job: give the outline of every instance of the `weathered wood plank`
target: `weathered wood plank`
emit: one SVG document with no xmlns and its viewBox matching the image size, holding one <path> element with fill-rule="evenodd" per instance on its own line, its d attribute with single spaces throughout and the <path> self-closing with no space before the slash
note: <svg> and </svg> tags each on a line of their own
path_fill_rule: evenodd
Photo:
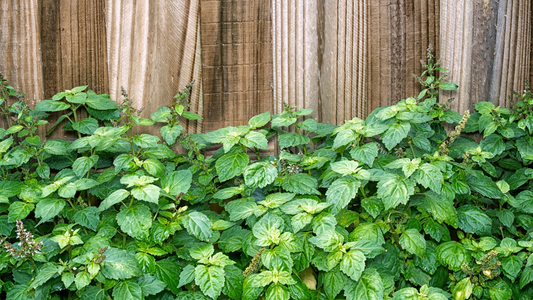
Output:
<svg viewBox="0 0 533 300">
<path fill-rule="evenodd" d="M 440 56 L 443 60 L 443 67 L 451 70 L 448 80 L 459 84 L 458 92 L 441 92 L 442 102 L 450 97 L 457 97 L 452 104 L 452 109 L 462 112 L 468 109 L 473 111 L 475 103 L 482 101 L 490 101 L 496 105 L 509 106 L 508 97 L 512 90 L 519 91 L 523 90 L 525 82 L 530 73 L 531 49 L 531 28 L 532 0 L 525 0 L 499 1 L 495 0 L 485 1 L 455 1 L 443 0 L 441 15 L 441 45 Z"/>
<path fill-rule="evenodd" d="M 249 118 L 257 114 L 273 110 L 272 80 L 273 76 L 272 65 L 272 51 L 270 1 L 215 0 L 215 1 L 202 0 L 200 7 L 200 26 L 202 50 L 202 66 L 204 131 L 211 131 L 221 127 L 241 125 L 246 124 Z"/>
<path fill-rule="evenodd" d="M 26 95 L 25 97 L 29 104 L 33 105 L 38 101 L 43 100 L 43 89 L 41 53 L 39 45 L 40 30 L 39 13 L 39 6 L 37 0 L 4 0 L 0 2 L 0 71 L 13 87 Z"/>
<path fill-rule="evenodd" d="M 137 108 L 144 107 L 143 117 L 147 117 L 160 106 L 169 105 L 174 101 L 173 97 L 178 90 L 184 89 L 187 84 L 194 80 L 195 84 L 191 96 L 191 110 L 202 115 L 203 110 L 201 90 L 202 86 L 201 77 L 201 57 L 199 23 L 199 0 L 159 1 L 144 1 L 106 0 L 106 26 L 109 81 L 109 87 L 111 98 L 121 100 L 121 85 L 125 88 Z M 183 122 L 190 132 L 202 132 L 202 123 L 199 121 Z M 159 130 L 157 127 L 151 127 L 152 134 L 157 134 Z"/>
</svg>

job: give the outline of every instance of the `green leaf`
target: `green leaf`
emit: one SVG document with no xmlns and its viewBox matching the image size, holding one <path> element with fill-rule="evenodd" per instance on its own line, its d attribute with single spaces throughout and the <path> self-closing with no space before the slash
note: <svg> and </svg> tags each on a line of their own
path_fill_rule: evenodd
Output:
<svg viewBox="0 0 533 300">
<path fill-rule="evenodd" d="M 208 267 L 200 264 L 196 266 L 195 271 L 195 281 L 196 283 L 204 294 L 214 299 L 216 299 L 220 294 L 224 285 L 225 277 L 224 268 L 216 266 L 212 266 Z"/>
<path fill-rule="evenodd" d="M 412 228 L 404 231 L 400 237 L 399 241 L 401 246 L 411 254 L 415 254 L 421 258 L 425 258 L 424 257 L 426 250 L 426 241 L 423 236 L 417 229 Z"/>
<path fill-rule="evenodd" d="M 28 203 L 20 201 L 16 201 L 11 204 L 8 209 L 9 213 L 8 214 L 8 222 L 13 223 L 18 219 L 24 220 L 29 214 L 35 207 L 35 205 L 31 203 Z"/>
<path fill-rule="evenodd" d="M 62 278 L 61 278 L 63 283 L 66 288 L 69 288 L 72 283 L 74 282 L 75 278 L 74 274 L 69 272 L 63 272 L 62 274 Z"/>
<path fill-rule="evenodd" d="M 127 280 L 125 281 L 119 281 L 115 286 L 112 293 L 113 299 L 118 300 L 144 300 L 143 292 L 141 288 L 137 283 L 132 280 Z"/>
<path fill-rule="evenodd" d="M 273 284 L 271 285 L 270 285 L 266 292 L 266 298 L 270 300 L 288 300 L 290 299 L 290 295 L 289 291 L 285 286 L 277 284 Z"/>
<path fill-rule="evenodd" d="M 297 121 L 297 118 L 288 116 L 289 115 L 274 115 L 272 120 L 271 125 L 273 127 L 284 127 L 289 126 L 293 124 Z"/>
<path fill-rule="evenodd" d="M 133 188 L 131 191 L 131 195 L 136 199 L 141 200 L 152 203 L 158 204 L 159 200 L 160 193 L 160 189 L 158 186 L 151 184 L 147 184 L 147 185 L 139 187 Z"/>
<path fill-rule="evenodd" d="M 510 278 L 512 280 L 516 279 L 518 275 L 519 275 L 524 262 L 525 256 L 526 255 L 511 255 L 507 257 L 506 257 L 501 260 L 501 264 L 506 276 Z"/>
<path fill-rule="evenodd" d="M 309 239 L 309 242 L 327 252 L 332 252 L 337 250 L 344 240 L 343 236 L 336 232 L 336 231 L 332 229 L 330 230 L 322 230 L 318 235 L 313 237 Z"/>
<path fill-rule="evenodd" d="M 329 271 L 331 272 L 326 272 L 324 276 L 324 289 L 326 296 L 327 294 L 328 299 L 335 299 L 338 294 L 342 291 L 345 285 L 346 277 L 339 271 Z"/>
<path fill-rule="evenodd" d="M 420 184 L 426 188 L 429 188 L 435 192 L 440 193 L 442 188 L 443 176 L 440 170 L 437 166 L 427 163 L 423 163 L 414 173 L 414 179 Z"/>
<path fill-rule="evenodd" d="M 465 249 L 463 245 L 455 241 L 448 241 L 437 246 L 436 251 L 437 258 L 441 264 L 456 272 L 460 270 L 462 264 L 466 263 L 470 260 L 470 256 L 469 252 Z"/>
<path fill-rule="evenodd" d="M 178 287 L 179 288 L 191 282 L 195 279 L 195 273 L 194 275 L 195 268 L 196 267 L 192 265 L 188 265 L 184 267 L 180 275 L 180 277 Z"/>
<path fill-rule="evenodd" d="M 246 136 L 240 140 L 241 144 L 248 148 L 263 149 L 268 149 L 268 141 L 265 135 L 261 133 L 253 131 L 252 131 L 245 135 Z"/>
<path fill-rule="evenodd" d="M 530 265 L 523 270 L 523 271 L 520 278 L 520 287 L 521 289 L 528 284 L 533 281 L 533 267 L 532 269 Z"/>
<path fill-rule="evenodd" d="M 86 103 L 90 108 L 97 110 L 110 110 L 117 109 L 116 103 L 115 102 L 104 97 L 98 96 L 99 95 L 95 95 L 91 96 L 88 96 Z"/>
<path fill-rule="evenodd" d="M 159 107 L 155 112 L 151 113 L 150 118 L 155 122 L 167 122 L 168 117 L 171 115 L 171 111 L 170 108 L 163 106 L 161 107 Z"/>
<path fill-rule="evenodd" d="M 193 112 L 188 111 L 184 111 L 181 116 L 189 120 L 194 120 L 203 119 L 202 117 L 197 114 Z"/>
<path fill-rule="evenodd" d="M 353 249 L 343 255 L 340 264 L 340 270 L 345 274 L 349 276 L 353 281 L 358 281 L 362 273 L 365 268 L 365 262 L 366 258 L 362 252 L 358 250 L 353 250 Z"/>
<path fill-rule="evenodd" d="M 98 209 L 97 208 L 93 206 L 94 207 L 87 207 L 82 210 L 79 211 L 74 214 L 73 219 L 75 222 L 81 225 L 94 231 L 96 231 L 97 228 L 100 220 L 99 215 Z"/>
<path fill-rule="evenodd" d="M 44 151 L 50 154 L 57 155 L 66 155 L 67 151 L 67 146 L 68 148 L 69 143 L 65 143 L 65 141 L 56 139 L 51 139 L 47 140 L 43 148 Z"/>
<path fill-rule="evenodd" d="M 483 151 L 486 151 L 491 153 L 495 155 L 495 156 L 500 154 L 504 152 L 506 147 L 504 142 L 503 137 L 497 134 L 491 134 L 480 142 L 480 145 Z"/>
<path fill-rule="evenodd" d="M 29 289 L 34 289 L 40 286 L 45 283 L 50 279 L 58 274 L 59 271 L 57 266 L 53 262 L 49 262 L 40 267 L 35 278 L 28 288 Z"/>
<path fill-rule="evenodd" d="M 382 279 L 379 273 L 375 269 L 371 268 L 366 268 L 362 274 L 358 282 L 349 281 L 345 289 L 345 297 L 348 299 L 354 299 L 377 300 L 382 300 L 384 295 L 384 287 Z"/>
<path fill-rule="evenodd" d="M 348 160 L 345 160 L 336 162 L 330 164 L 332 170 L 337 173 L 344 175 L 350 175 L 357 172 L 358 170 L 358 166 L 359 166 L 357 162 Z"/>
<path fill-rule="evenodd" d="M 163 282 L 167 284 L 167 288 L 175 294 L 182 290 L 180 288 L 178 291 L 179 278 L 181 270 L 180 266 L 176 263 L 168 259 L 164 259 L 156 262 L 155 274 L 156 278 Z"/>
<path fill-rule="evenodd" d="M 453 205 L 453 200 L 442 196 L 432 191 L 427 191 L 424 195 L 424 197 L 422 201 L 422 205 L 426 210 L 429 213 L 440 223 L 445 222 L 457 229 L 458 224 L 458 220 L 457 213 Z"/>
<path fill-rule="evenodd" d="M 93 134 L 95 130 L 99 127 L 98 122 L 96 119 L 90 118 L 84 118 L 83 120 L 76 122 L 72 123 L 72 128 L 80 133 L 89 135 Z"/>
<path fill-rule="evenodd" d="M 226 181 L 239 175 L 243 172 L 244 168 L 248 165 L 249 161 L 248 155 L 244 153 L 232 153 L 224 155 L 217 160 L 215 165 L 219 179 L 222 182 Z"/>
<path fill-rule="evenodd" d="M 222 292 L 226 295 L 232 299 L 237 300 L 242 299 L 244 279 L 242 270 L 234 266 L 230 265 L 225 267 L 225 276 L 226 278 Z"/>
<path fill-rule="evenodd" d="M 257 162 L 250 165 L 244 170 L 244 179 L 247 186 L 254 188 L 262 188 L 273 182 L 278 177 L 278 172 L 277 168 L 272 165 L 268 160 L 264 162 Z"/>
<path fill-rule="evenodd" d="M 191 234 L 201 240 L 206 242 L 210 240 L 210 239 L 213 234 L 213 232 L 211 228 L 211 224 L 207 216 L 202 213 L 198 212 L 192 212 L 183 218 L 183 225 L 187 230 Z"/>
<path fill-rule="evenodd" d="M 391 150 L 404 139 L 406 138 L 411 127 L 410 123 L 406 122 L 396 123 L 391 124 L 389 128 L 382 136 L 382 140 L 387 149 Z"/>
<path fill-rule="evenodd" d="M 459 223 L 458 224 L 459 228 L 466 232 L 473 233 L 480 235 L 490 235 L 492 226 L 492 219 L 488 216 L 479 208 L 475 206 L 469 205 L 462 205 L 457 209 L 458 219 Z"/>
<path fill-rule="evenodd" d="M 293 199 L 296 195 L 292 193 L 273 193 L 266 196 L 265 200 L 257 202 L 260 204 L 266 207 L 271 208 L 277 208 Z"/>
<path fill-rule="evenodd" d="M 486 197 L 494 199 L 500 199 L 503 195 L 494 181 L 489 177 L 482 174 L 479 170 L 478 172 L 467 174 L 466 182 L 473 192 L 477 192 L 481 194 Z"/>
<path fill-rule="evenodd" d="M 68 104 L 60 101 L 54 100 L 42 100 L 36 103 L 34 110 L 36 111 L 53 112 L 64 110 L 69 108 L 71 106 Z"/>
<path fill-rule="evenodd" d="M 13 286 L 8 290 L 6 297 L 7 296 L 6 300 L 34 300 L 35 298 L 28 293 L 28 289 L 27 285 L 18 284 Z"/>
<path fill-rule="evenodd" d="M 332 203 L 331 209 L 331 213 L 335 214 L 343 208 L 347 206 L 350 202 L 356 196 L 361 183 L 359 180 L 356 180 L 350 176 L 351 177 L 343 177 L 336 180 L 331 184 L 326 193 L 327 198 L 326 201 L 328 203 Z"/>
<path fill-rule="evenodd" d="M 488 114 L 492 112 L 495 108 L 494 104 L 493 104 L 490 102 L 482 101 L 475 104 L 475 109 L 481 114 Z"/>
<path fill-rule="evenodd" d="M 156 136 L 155 136 L 147 134 L 140 134 L 142 135 L 135 136 L 133 139 L 134 144 L 142 148 L 147 148 L 154 147 L 161 140 Z"/>
<path fill-rule="evenodd" d="M 175 125 L 171 127 L 171 125 L 166 125 L 161 128 L 160 132 L 162 137 L 168 145 L 173 145 L 176 141 L 176 140 L 180 135 L 183 129 L 184 128 L 180 125 Z"/>
<path fill-rule="evenodd" d="M 163 177 L 164 174 L 166 170 L 165 166 L 158 160 L 153 158 L 149 158 L 143 162 L 143 168 L 151 175 L 157 177 Z"/>
<path fill-rule="evenodd" d="M 365 144 L 363 146 L 359 147 L 355 147 L 350 150 L 350 154 L 353 159 L 360 161 L 366 164 L 371 167 L 372 167 L 375 158 L 377 157 L 378 153 L 378 148 L 377 143 L 373 142 Z"/>
<path fill-rule="evenodd" d="M 252 129 L 255 129 L 261 127 L 265 125 L 271 120 L 271 116 L 269 111 L 266 112 L 258 115 L 257 115 L 251 118 L 248 123 Z"/>
<path fill-rule="evenodd" d="M 106 198 L 100 205 L 98 209 L 99 212 L 103 211 L 127 198 L 130 194 L 130 192 L 124 189 L 120 189 L 115 191 L 108 196 Z"/>
<path fill-rule="evenodd" d="M 136 205 L 129 208 L 126 208 L 122 210 L 116 215 L 116 219 L 122 231 L 126 233 L 132 237 L 139 239 L 143 239 L 148 237 L 148 231 L 152 225 L 152 216 L 149 208 L 143 205 Z"/>
<path fill-rule="evenodd" d="M 100 272 L 107 278 L 112 279 L 126 279 L 137 276 L 141 276 L 141 272 L 139 264 L 135 257 L 129 253 L 125 250 L 121 250 L 116 248 L 108 248 L 105 252 L 106 257 L 105 257 L 103 266 Z"/>
<path fill-rule="evenodd" d="M 192 174 L 190 170 L 182 170 L 178 171 L 175 171 L 161 179 L 162 189 L 169 194 L 175 196 L 177 196 L 182 193 L 186 193 L 189 189 L 192 181 Z"/>
<path fill-rule="evenodd" d="M 142 277 L 138 277 L 135 279 L 136 283 L 140 286 L 142 291 L 144 295 L 155 295 L 159 293 L 165 289 L 166 285 L 167 284 L 163 282 L 158 279 L 152 275 L 148 274 L 143 274 L 143 276 Z"/>
<path fill-rule="evenodd" d="M 456 90 L 458 87 L 458 85 L 452 82 L 442 82 L 444 83 L 440 83 L 438 87 L 443 90 Z"/>
<path fill-rule="evenodd" d="M 280 149 L 284 149 L 290 147 L 291 147 L 308 144 L 310 141 L 309 137 L 296 133 L 290 132 L 279 135 L 278 140 Z"/>
<path fill-rule="evenodd" d="M 258 210 L 258 206 L 255 201 L 251 201 L 247 198 L 245 199 L 239 199 L 228 203 L 225 208 L 230 215 L 230 221 L 236 221 L 247 218 L 254 214 L 254 212 Z"/>
<path fill-rule="evenodd" d="M 99 159 L 99 155 L 93 155 L 89 157 L 84 156 L 79 158 L 73 163 L 72 168 L 77 177 L 85 177 L 86 173 L 93 167 L 95 166 Z"/>
<path fill-rule="evenodd" d="M 53 218 L 59 214 L 63 209 L 67 203 L 62 199 L 43 199 L 37 203 L 35 213 L 36 218 L 42 218 L 37 225 L 41 224 Z"/>
<path fill-rule="evenodd" d="M 386 210 L 394 208 L 399 204 L 405 204 L 409 201 L 410 196 L 414 194 L 415 182 L 410 179 L 401 177 L 401 176 L 393 174 L 386 174 L 378 183 L 378 191 L 377 195 L 383 201 Z"/>
<path fill-rule="evenodd" d="M 521 192 L 515 197 L 515 201 L 510 202 L 510 203 L 513 207 L 517 208 L 526 213 L 532 214 L 533 212 L 533 192 L 529 190 L 525 190 Z"/>
<path fill-rule="evenodd" d="M 307 174 L 303 173 L 299 173 L 287 176 L 286 176 L 282 183 L 282 186 L 286 191 L 295 193 L 304 194 L 311 194 L 320 195 L 320 193 L 317 189 L 317 179 Z"/>
<path fill-rule="evenodd" d="M 512 299 L 513 294 L 512 290 L 505 281 L 504 281 L 500 279 L 499 280 L 495 280 L 491 282 L 490 282 L 491 287 L 489 290 L 489 295 L 491 300 L 505 300 Z"/>
<path fill-rule="evenodd" d="M 231 187 L 218 190 L 213 196 L 213 198 L 221 200 L 225 200 L 230 198 L 242 192 L 243 191 L 243 187 L 241 186 L 239 187 Z"/>
<path fill-rule="evenodd" d="M 253 235 L 258 239 L 257 244 L 259 246 L 268 246 L 272 244 L 280 244 L 280 234 L 284 227 L 284 222 L 282 218 L 278 216 L 268 213 L 255 224 L 252 229 Z"/>
<path fill-rule="evenodd" d="M 0 195 L 1 195 L 8 198 L 13 197 L 19 194 L 24 186 L 24 182 L 15 181 L 3 180 L 1 181 L 0 182 Z"/>
<path fill-rule="evenodd" d="M 359 135 L 349 128 L 338 133 L 335 138 L 334 143 L 332 149 L 337 149 L 344 146 L 354 142 L 355 141 L 356 141 L 359 136 Z"/>
<path fill-rule="evenodd" d="M 218 242 L 218 246 L 222 249 L 222 251 L 226 253 L 233 252 L 237 251 L 242 248 L 243 243 L 245 236 L 251 231 L 244 229 L 242 229 L 241 226 L 233 226 L 227 230 L 223 231 L 220 238 Z"/>
<path fill-rule="evenodd" d="M 77 273 L 75 277 L 75 281 L 76 289 L 81 290 L 91 282 L 91 276 L 87 271 L 84 271 Z"/>
</svg>

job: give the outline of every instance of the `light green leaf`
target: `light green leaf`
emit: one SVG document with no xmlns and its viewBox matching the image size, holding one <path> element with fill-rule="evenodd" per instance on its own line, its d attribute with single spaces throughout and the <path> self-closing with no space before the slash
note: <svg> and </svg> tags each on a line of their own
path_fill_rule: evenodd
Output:
<svg viewBox="0 0 533 300">
<path fill-rule="evenodd" d="M 333 149 L 337 149 L 341 147 L 345 146 L 356 141 L 359 136 L 359 135 L 352 130 L 350 129 L 345 129 L 337 134 L 334 140 Z"/>
<path fill-rule="evenodd" d="M 86 286 L 90 284 L 91 280 L 91 276 L 87 271 L 83 271 L 76 274 L 75 279 L 75 281 L 76 289 L 80 290 L 84 288 Z"/>
<path fill-rule="evenodd" d="M 255 188 L 262 188 L 273 182 L 278 176 L 278 172 L 277 168 L 272 165 L 269 161 L 264 162 L 257 162 L 250 165 L 245 169 L 244 173 L 245 185 Z"/>
<path fill-rule="evenodd" d="M 442 82 L 444 83 L 440 83 L 438 87 L 443 90 L 456 90 L 458 87 L 458 85 L 452 82 Z"/>
<path fill-rule="evenodd" d="M 141 148 L 147 148 L 154 147 L 161 140 L 156 136 L 155 136 L 147 134 L 140 134 L 142 135 L 135 136 L 133 139 L 134 144 Z"/>
<path fill-rule="evenodd" d="M 422 204 L 426 211 L 432 215 L 434 219 L 440 223 L 445 222 L 457 229 L 458 224 L 458 220 L 457 213 L 453 205 L 453 200 L 442 196 L 432 191 L 427 191 L 424 196 Z"/>
<path fill-rule="evenodd" d="M 195 266 L 191 265 L 188 265 L 184 267 L 180 275 L 179 280 L 178 288 L 179 288 L 191 282 L 195 279 Z"/>
<path fill-rule="evenodd" d="M 492 227 L 492 219 L 488 216 L 479 208 L 475 206 L 469 205 L 461 205 L 457 210 L 458 219 L 459 223 L 458 224 L 459 228 L 466 232 L 473 233 L 480 235 L 490 235 Z"/>
<path fill-rule="evenodd" d="M 284 286 L 278 284 L 274 284 L 269 286 L 266 292 L 266 298 L 270 300 L 289 300 L 290 298 L 290 294 L 288 289 Z"/>
<path fill-rule="evenodd" d="M 326 199 L 326 203 L 332 203 L 331 209 L 331 213 L 335 214 L 343 208 L 347 206 L 350 202 L 357 194 L 358 190 L 361 185 L 361 181 L 357 180 L 350 176 L 337 179 L 331 184 L 326 193 L 327 198 Z"/>
<path fill-rule="evenodd" d="M 143 292 L 141 288 L 137 283 L 132 280 L 127 280 L 125 281 L 119 281 L 115 286 L 112 293 L 113 299 L 118 300 L 144 300 Z"/>
<path fill-rule="evenodd" d="M 34 279 L 28 288 L 29 289 L 34 289 L 40 286 L 45 283 L 50 279 L 58 274 L 59 270 L 55 263 L 48 262 L 41 267 L 39 269 Z"/>
<path fill-rule="evenodd" d="M 67 148 L 70 143 L 57 139 L 51 139 L 47 140 L 43 148 L 43 150 L 50 154 L 57 155 L 66 155 L 67 151 L 68 151 Z"/>
<path fill-rule="evenodd" d="M 190 170 L 182 170 L 178 171 L 175 171 L 164 177 L 161 181 L 163 190 L 169 194 L 175 196 L 179 195 L 181 193 L 185 193 L 189 190 L 192 180 L 192 174 Z"/>
<path fill-rule="evenodd" d="M 345 297 L 348 299 L 375 300 L 382 300 L 384 295 L 384 287 L 382 279 L 378 272 L 372 268 L 366 268 L 362 274 L 358 282 L 349 281 L 345 289 Z"/>
<path fill-rule="evenodd" d="M 449 268 L 454 271 L 459 271 L 462 264 L 466 263 L 470 260 L 470 256 L 469 252 L 465 249 L 463 245 L 455 241 L 450 241 L 439 244 L 437 247 L 436 252 L 437 258 L 441 264 Z"/>
<path fill-rule="evenodd" d="M 161 128 L 160 132 L 162 137 L 168 145 L 173 145 L 176 141 L 176 140 L 180 135 L 184 128 L 180 125 L 175 125 L 171 127 L 171 125 L 166 125 Z"/>
<path fill-rule="evenodd" d="M 291 132 L 287 133 L 286 133 L 279 135 L 278 140 L 280 149 L 284 149 L 290 147 L 298 146 L 300 145 L 304 145 L 310 142 L 310 141 L 309 137 L 297 133 Z"/>
<path fill-rule="evenodd" d="M 36 218 L 42 218 L 37 225 L 41 224 L 53 218 L 59 214 L 63 209 L 67 203 L 62 199 L 43 199 L 37 203 L 35 213 Z"/>
<path fill-rule="evenodd" d="M 87 97 L 86 104 L 91 108 L 97 110 L 110 110 L 117 109 L 116 103 L 113 101 L 101 96 L 97 95 L 90 95 Z"/>
<path fill-rule="evenodd" d="M 282 186 L 286 191 L 295 193 L 304 194 L 311 194 L 320 195 L 317 189 L 317 179 L 307 174 L 303 173 L 299 173 L 287 176 L 286 176 L 282 183 Z"/>
<path fill-rule="evenodd" d="M 427 163 L 423 163 L 414 173 L 414 178 L 417 182 L 426 188 L 429 188 L 435 192 L 440 194 L 442 187 L 443 177 L 442 173 L 438 167 L 434 165 Z"/>
<path fill-rule="evenodd" d="M 410 179 L 401 177 L 401 176 L 393 174 L 386 174 L 378 183 L 378 191 L 377 195 L 383 201 L 386 210 L 393 208 L 400 204 L 407 204 L 408 200 L 414 193 L 415 182 Z"/>
<path fill-rule="evenodd" d="M 202 213 L 198 212 L 192 212 L 183 218 L 183 225 L 187 230 L 191 234 L 203 241 L 209 241 L 213 233 L 211 228 L 211 224 L 207 216 Z"/>
<path fill-rule="evenodd" d="M 343 255 L 340 264 L 340 270 L 345 274 L 349 276 L 352 280 L 357 281 L 359 280 L 362 273 L 365 268 L 365 262 L 366 258 L 362 252 L 358 250 L 353 250 L 353 249 Z"/>
<path fill-rule="evenodd" d="M 124 189 L 119 189 L 110 194 L 99 206 L 98 211 L 103 211 L 127 198 L 130 194 L 130 192 Z"/>
<path fill-rule="evenodd" d="M 77 177 L 85 177 L 86 173 L 93 167 L 95 166 L 98 161 L 99 157 L 98 155 L 93 155 L 89 157 L 83 156 L 85 157 L 80 157 L 73 163 L 72 168 Z"/>
<path fill-rule="evenodd" d="M 258 240 L 258 246 L 268 246 L 272 244 L 280 244 L 280 235 L 284 228 L 284 222 L 282 218 L 276 215 L 268 213 L 262 218 L 253 226 L 252 231 L 254 235 Z"/>
<path fill-rule="evenodd" d="M 373 142 L 365 144 L 363 146 L 359 147 L 360 146 L 355 147 L 350 150 L 350 154 L 353 159 L 360 161 L 366 164 L 371 167 L 372 167 L 375 158 L 377 157 L 378 153 L 378 148 L 377 143 Z"/>
<path fill-rule="evenodd" d="M 240 199 L 232 201 L 227 204 L 225 208 L 228 213 L 229 211 L 230 217 L 230 221 L 236 221 L 247 218 L 254 214 L 258 207 L 254 200 L 247 199 Z"/>
<path fill-rule="evenodd" d="M 152 203 L 158 204 L 159 200 L 160 193 L 160 189 L 157 185 L 149 184 L 144 186 L 133 188 L 131 191 L 131 195 L 136 199 L 141 200 Z"/>
<path fill-rule="evenodd" d="M 143 168 L 151 175 L 157 177 L 163 177 L 164 174 L 166 169 L 164 165 L 159 161 L 159 160 L 151 158 L 146 160 L 143 163 Z"/>
<path fill-rule="evenodd" d="M 327 294 L 328 299 L 335 299 L 338 294 L 342 291 L 345 285 L 346 280 L 346 276 L 339 271 L 329 271 L 331 272 L 326 272 L 324 276 L 324 289 L 326 296 Z"/>
<path fill-rule="evenodd" d="M 410 253 L 418 255 L 420 258 L 424 258 L 426 250 L 426 241 L 423 236 L 417 229 L 411 228 L 404 231 L 400 237 L 399 241 L 401 246 Z"/>
<path fill-rule="evenodd" d="M 255 129 L 261 127 L 265 125 L 271 120 L 271 116 L 269 111 L 266 112 L 258 115 L 257 115 L 251 118 L 248 123 L 252 129 Z"/>
<path fill-rule="evenodd" d="M 75 213 L 73 217 L 74 221 L 79 224 L 83 226 L 92 230 L 96 231 L 97 228 L 100 220 L 99 215 L 99 213 L 96 207 L 92 206 L 93 207 L 88 207 Z"/>
<path fill-rule="evenodd" d="M 248 155 L 244 153 L 232 153 L 224 155 L 217 160 L 215 165 L 219 179 L 222 182 L 226 181 L 239 175 L 243 172 L 244 168 L 248 165 L 249 161 Z"/>
<path fill-rule="evenodd" d="M 13 224 L 18 219 L 24 220 L 29 214 L 30 212 L 34 210 L 35 206 L 34 204 L 20 201 L 16 201 L 11 204 L 8 209 L 9 213 L 8 214 L 8 222 Z"/>
<path fill-rule="evenodd" d="M 220 294 L 224 285 L 225 277 L 224 268 L 216 266 L 212 266 L 208 267 L 200 264 L 196 266 L 195 271 L 195 281 L 196 283 L 204 294 L 214 299 L 216 299 Z"/>
<path fill-rule="evenodd" d="M 152 275 L 148 274 L 144 274 L 142 275 L 144 276 L 135 278 L 136 283 L 140 286 L 142 291 L 144 295 L 155 295 L 159 293 L 165 289 L 166 285 L 166 283 L 162 282 Z"/>
<path fill-rule="evenodd" d="M 265 135 L 261 133 L 255 131 L 251 131 L 243 138 L 240 141 L 244 146 L 248 148 L 263 149 L 268 149 L 268 141 Z"/>
<path fill-rule="evenodd" d="M 265 200 L 257 202 L 260 204 L 266 207 L 271 208 L 277 208 L 291 200 L 295 197 L 295 194 L 291 193 L 273 193 L 266 196 Z"/>
<path fill-rule="evenodd" d="M 69 108 L 71 106 L 68 104 L 60 101 L 54 100 L 42 100 L 36 103 L 34 110 L 36 111 L 53 112 L 64 110 Z"/>
<path fill-rule="evenodd" d="M 97 120 L 89 117 L 77 122 L 72 123 L 72 128 L 80 133 L 89 135 L 93 134 L 95 130 L 99 127 L 98 122 Z"/>
<path fill-rule="evenodd" d="M 337 173 L 344 175 L 349 175 L 353 174 L 357 172 L 359 166 L 357 162 L 349 160 L 345 160 L 336 162 L 330 164 L 332 170 Z"/>
<path fill-rule="evenodd" d="M 149 208 L 143 205 L 135 205 L 131 207 L 121 210 L 116 216 L 116 220 L 122 231 L 133 237 L 138 239 L 142 239 L 147 237 L 149 232 L 148 231 L 152 225 L 152 216 L 150 212 Z"/>
<path fill-rule="evenodd" d="M 389 128 L 382 136 L 382 140 L 388 150 L 391 150 L 404 139 L 406 138 L 411 127 L 410 123 L 406 122 L 396 123 L 391 124 Z"/>
<path fill-rule="evenodd" d="M 127 279 L 136 276 L 140 276 L 141 272 L 139 264 L 135 257 L 129 253 L 125 250 L 121 250 L 116 248 L 108 248 L 104 254 L 106 255 L 103 266 L 100 272 L 107 278 L 112 279 Z"/>
</svg>

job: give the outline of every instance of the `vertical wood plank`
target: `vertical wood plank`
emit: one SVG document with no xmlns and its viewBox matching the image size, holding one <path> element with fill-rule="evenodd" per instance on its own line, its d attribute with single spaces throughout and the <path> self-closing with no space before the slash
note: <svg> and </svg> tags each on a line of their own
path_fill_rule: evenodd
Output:
<svg viewBox="0 0 533 300">
<path fill-rule="evenodd" d="M 452 109 L 462 112 L 468 109 L 473 111 L 475 103 L 482 101 L 488 101 L 501 106 L 509 106 L 508 97 L 512 90 L 519 91 L 523 90 L 526 79 L 530 70 L 531 50 L 531 17 L 532 11 L 531 0 L 520 1 L 516 0 L 510 1 L 454 1 L 442 0 L 441 20 L 444 25 L 441 29 L 441 43 L 440 56 L 443 60 L 443 67 L 451 70 L 448 79 L 460 85 L 458 91 L 447 91 L 441 92 L 442 102 L 451 97 L 457 97 L 452 104 Z"/>
<path fill-rule="evenodd" d="M 257 114 L 267 111 L 272 111 L 273 105 L 272 83 L 273 78 L 271 26 L 272 22 L 285 22 L 276 18 L 271 18 L 271 1 L 217 0 L 201 0 L 201 20 L 200 24 L 203 64 L 202 73 L 204 91 L 203 96 L 204 131 L 210 131 L 227 126 L 234 126 L 246 124 L 249 118 Z M 279 77 L 278 86 L 288 87 L 290 83 L 286 80 L 289 69 L 278 69 Z M 293 57 L 291 65 L 292 70 L 296 68 L 295 58 L 296 52 L 289 52 L 286 46 L 283 57 L 288 60 L 289 54 Z M 278 39 L 276 43 L 288 44 L 290 40 L 287 35 L 284 40 Z M 283 92 L 288 94 L 289 90 L 284 88 Z M 290 25 L 285 21 L 286 26 Z"/>
<path fill-rule="evenodd" d="M 0 71 L 14 88 L 25 94 L 25 98 L 30 105 L 34 105 L 37 102 L 43 99 L 43 92 L 42 67 L 40 43 L 39 5 L 37 0 L 5 0 L 0 2 Z"/>
<path fill-rule="evenodd" d="M 201 56 L 199 24 L 199 0 L 159 1 L 151 1 L 105 0 L 106 9 L 105 13 L 109 81 L 109 89 L 112 99 L 121 100 L 121 85 L 125 88 L 137 108 L 144 107 L 143 117 L 147 117 L 160 106 L 171 104 L 177 91 L 183 90 L 187 84 L 194 80 L 195 84 L 190 98 L 192 111 L 201 115 L 203 114 L 202 96 L 202 81 Z M 202 132 L 202 121 L 183 122 L 185 126 L 191 132 Z M 158 134 L 159 128 L 155 126 L 148 129 L 153 134 Z"/>
</svg>

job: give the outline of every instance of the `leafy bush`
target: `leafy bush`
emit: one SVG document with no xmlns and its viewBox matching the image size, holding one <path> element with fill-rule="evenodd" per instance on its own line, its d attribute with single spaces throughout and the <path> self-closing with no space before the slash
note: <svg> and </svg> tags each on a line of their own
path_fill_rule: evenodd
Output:
<svg viewBox="0 0 533 300">
<path fill-rule="evenodd" d="M 250 119 L 248 125 L 225 128 L 201 135 L 187 135 L 180 124 L 181 118 L 196 119 L 200 117 L 187 111 L 190 87 L 178 94 L 176 104 L 153 111 L 150 119 L 141 118 L 124 91 L 124 101 L 117 106 L 107 95 L 98 95 L 82 86 L 63 92 L 31 109 L 3 78 L 0 93 L 3 114 L 8 117 L 9 127 L 0 129 L 0 233 L 3 237 L 0 259 L 1 298 L 8 299 L 299 299 L 531 299 L 533 294 L 533 180 L 533 115 L 529 114 L 530 92 L 521 96 L 519 110 L 504 109 L 487 102 L 476 103 L 476 113 L 458 114 L 437 103 L 438 89 L 456 89 L 456 85 L 439 82 L 432 71 L 442 71 L 431 60 L 421 82 L 428 87 L 420 95 L 372 112 L 366 120 L 355 118 L 338 127 L 303 118 L 312 110 L 287 107 L 280 115 L 261 114 Z M 45 139 L 35 134 L 48 125 L 47 112 L 67 112 L 48 130 L 49 134 L 62 120 L 68 120 L 64 128 L 77 133 L 77 140 Z M 281 148 L 280 156 L 261 157 L 259 150 L 268 149 L 269 139 Z M 160 136 L 138 133 L 137 126 L 150 126 L 161 123 Z M 202 148 L 218 144 L 223 146 L 211 157 L 202 156 Z M 171 149 L 180 143 L 189 152 L 178 155 Z M 447 134 L 445 123 L 456 123 L 455 130 Z M 90 117 L 79 119 L 78 110 L 85 109 Z M 6 104 L 9 95 L 20 98 L 12 105 Z M 471 138 L 475 133 L 483 136 L 480 142 Z"/>
</svg>

